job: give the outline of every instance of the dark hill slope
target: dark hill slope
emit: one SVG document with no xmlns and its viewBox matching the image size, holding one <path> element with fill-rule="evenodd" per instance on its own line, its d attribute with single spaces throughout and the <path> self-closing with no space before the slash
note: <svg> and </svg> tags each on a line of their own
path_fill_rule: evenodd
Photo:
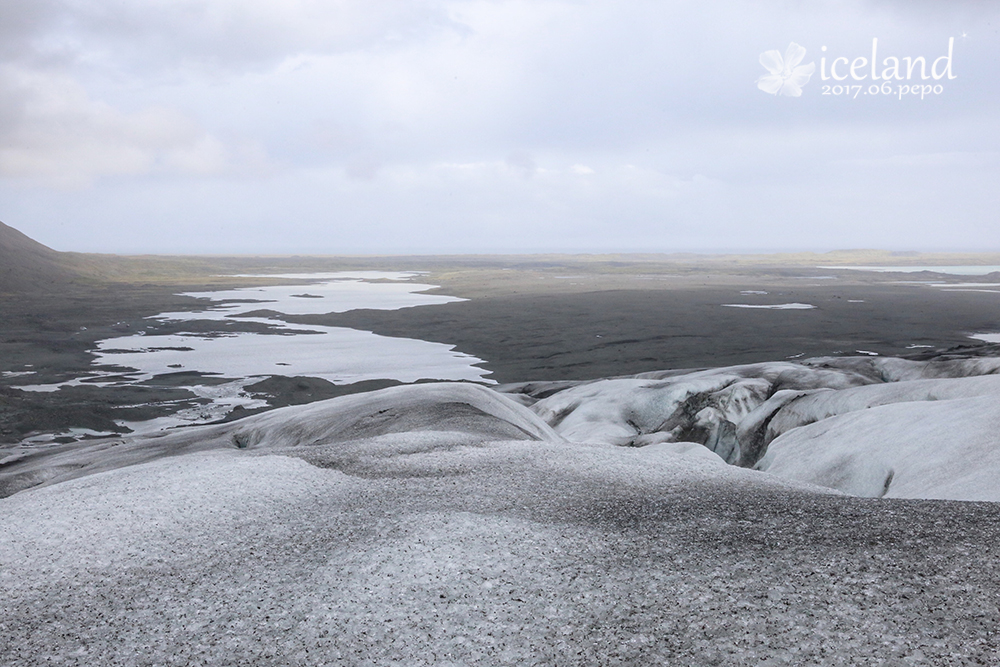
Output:
<svg viewBox="0 0 1000 667">
<path fill-rule="evenodd" d="M 17 230 L 0 222 L 0 294 L 21 293 L 47 290 L 74 280 L 79 277 L 79 273 L 73 268 L 72 263 L 61 253 L 33 240 Z"/>
<path fill-rule="evenodd" d="M 141 284 L 150 280 L 162 282 L 193 280 L 198 283 L 217 272 L 211 260 L 154 256 L 136 257 L 103 254 L 56 251 L 36 241 L 19 231 L 0 222 L 0 296 L 19 298 L 42 294 L 51 297 L 75 295 L 112 286 L 119 290 L 130 284 Z"/>
</svg>

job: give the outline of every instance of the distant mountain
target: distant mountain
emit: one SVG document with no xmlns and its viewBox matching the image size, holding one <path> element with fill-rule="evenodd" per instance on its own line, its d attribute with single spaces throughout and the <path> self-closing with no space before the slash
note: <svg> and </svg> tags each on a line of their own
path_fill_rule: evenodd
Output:
<svg viewBox="0 0 1000 667">
<path fill-rule="evenodd" d="M 73 267 L 74 262 L 65 255 L 37 242 L 15 229 L 0 222 L 0 294 L 6 293 L 44 290 L 55 287 L 79 276 L 78 272 Z"/>
</svg>

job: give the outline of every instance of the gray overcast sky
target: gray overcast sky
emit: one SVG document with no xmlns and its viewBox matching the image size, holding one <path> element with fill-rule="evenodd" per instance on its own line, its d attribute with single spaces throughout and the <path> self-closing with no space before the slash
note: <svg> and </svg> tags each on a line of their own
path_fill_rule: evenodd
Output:
<svg viewBox="0 0 1000 667">
<path fill-rule="evenodd" d="M 869 0 L 758 2 L 309 0 L 0 0 L 0 219 L 56 249 L 116 252 L 300 253 L 794 250 L 872 247 L 926 250 L 1000 249 L 1000 3 Z M 929 68 L 954 39 L 950 76 L 939 61 L 940 79 L 892 79 L 891 94 L 873 93 L 868 63 L 854 70 L 863 80 L 822 80 L 836 57 L 870 59 L 873 37 L 878 39 L 878 60 L 924 57 Z M 769 94 L 757 88 L 763 51 L 784 52 L 792 41 L 807 49 L 800 64 L 816 68 L 800 97 Z M 898 87 L 941 85 L 937 93 L 898 96 Z M 833 84 L 862 86 L 836 96 Z"/>
</svg>

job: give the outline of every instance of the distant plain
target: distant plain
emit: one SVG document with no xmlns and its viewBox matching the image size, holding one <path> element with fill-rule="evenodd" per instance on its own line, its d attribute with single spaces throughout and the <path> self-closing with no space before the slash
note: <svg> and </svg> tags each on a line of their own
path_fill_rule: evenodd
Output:
<svg viewBox="0 0 1000 667">
<path fill-rule="evenodd" d="M 998 256 L 902 256 L 873 252 L 770 256 L 279 257 L 119 257 L 56 253 L 0 225 L 0 457 L 5 520 L 1 525 L 0 656 L 5 664 L 148 663 L 399 664 L 993 664 L 996 653 L 998 503 L 898 498 L 857 498 L 732 465 L 699 444 L 666 442 L 643 446 L 564 440 L 514 396 L 459 382 L 359 393 L 399 383 L 386 378 L 339 385 L 323 378 L 271 375 L 244 388 L 267 405 L 230 411 L 227 422 L 257 411 L 353 393 L 358 395 L 219 425 L 57 444 L 68 428 L 123 433 L 122 423 L 164 417 L 201 404 L 189 388 L 231 380 L 183 370 L 112 388 L 90 382 L 100 342 L 169 335 L 279 335 L 243 301 L 244 317 L 149 319 L 162 313 L 199 311 L 211 304 L 186 294 L 290 282 L 309 295 L 308 280 L 245 275 L 414 270 L 432 292 L 465 300 L 387 310 L 365 309 L 293 315 L 270 311 L 266 319 L 309 327 L 342 327 L 450 345 L 481 360 L 495 383 L 539 381 L 534 389 L 576 402 L 564 382 L 664 370 L 837 356 L 854 369 L 880 356 L 965 357 L 955 368 L 995 368 L 997 347 L 968 336 L 1000 332 L 1000 273 L 971 276 L 837 269 L 837 265 L 997 265 Z M 992 443 L 996 402 L 965 390 L 995 377 L 946 379 L 933 391 L 916 382 L 902 420 L 871 425 L 900 405 L 869 407 L 860 391 L 905 392 L 908 383 L 875 377 L 857 392 L 818 389 L 815 401 L 861 395 L 856 412 L 801 426 L 801 434 L 862 417 L 867 427 L 832 448 L 895 436 L 895 455 L 882 492 L 916 479 L 905 447 L 930 443 L 961 472 L 972 462 L 992 493 L 989 462 L 963 454 L 962 444 Z M 657 391 L 673 417 L 707 396 L 704 390 L 672 412 L 667 383 L 631 379 L 576 387 L 587 392 L 632 383 L 634 392 Z M 768 397 L 780 398 L 781 368 L 765 379 L 726 371 L 717 392 L 766 384 Z M 968 410 L 928 435 L 921 420 L 955 406 Z M 793 374 L 840 376 L 813 366 L 774 363 Z M 582 415 L 625 419 L 613 400 Z M 17 386 L 75 381 L 57 391 L 31 392 Z M 661 441 L 671 426 L 652 410 Z M 48 433 L 56 443 L 13 444 Z"/>
<path fill-rule="evenodd" d="M 308 280 L 250 277 L 246 274 L 300 274 L 364 270 L 421 272 L 419 282 L 440 286 L 430 292 L 465 300 L 393 310 L 359 309 L 341 313 L 275 316 L 291 324 L 352 328 L 383 335 L 444 343 L 482 360 L 491 381 L 580 380 L 668 369 L 695 368 L 842 354 L 919 355 L 929 350 L 982 345 L 969 334 L 1000 332 L 1000 274 L 953 276 L 924 272 L 870 272 L 833 268 L 837 266 L 949 265 L 996 266 L 1000 260 L 997 254 L 902 254 L 874 251 L 764 255 L 627 255 L 220 257 L 115 256 L 55 252 L 4 226 L 0 246 L 5 271 L 0 274 L 0 440 L 11 444 L 33 434 L 80 428 L 103 432 L 122 430 L 115 422 L 146 420 L 199 405 L 199 399 L 183 388 L 194 380 L 206 384 L 225 380 L 179 372 L 127 387 L 100 388 L 84 382 L 49 393 L 22 392 L 16 385 L 64 382 L 91 374 L 98 342 L 136 333 L 267 331 L 264 325 L 249 320 L 167 322 L 150 318 L 162 312 L 202 310 L 206 302 L 181 293 L 275 284 L 308 284 Z M 393 379 L 338 384 L 316 377 L 287 377 L 276 374 L 248 388 L 274 408 L 397 384 Z M 770 305 L 791 303 L 816 306 L 808 309 L 732 308 L 722 304 Z M 228 419 L 249 414 L 237 408 Z M 972 280 L 985 287 L 961 288 Z"/>
</svg>

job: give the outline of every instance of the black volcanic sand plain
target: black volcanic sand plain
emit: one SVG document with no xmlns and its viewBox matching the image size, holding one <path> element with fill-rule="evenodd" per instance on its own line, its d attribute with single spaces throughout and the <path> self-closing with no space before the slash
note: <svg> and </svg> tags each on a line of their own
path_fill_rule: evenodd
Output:
<svg viewBox="0 0 1000 667">
<path fill-rule="evenodd" d="M 539 286 L 525 293 L 473 296 L 469 301 L 393 311 L 359 310 L 338 314 L 289 317 L 294 322 L 358 328 L 389 336 L 403 336 L 455 344 L 457 349 L 486 360 L 484 367 L 493 371 L 492 378 L 502 382 L 545 380 L 581 380 L 667 369 L 712 367 L 804 357 L 858 354 L 858 350 L 892 356 L 919 354 L 921 348 L 907 348 L 915 345 L 946 348 L 979 344 L 967 338 L 968 333 L 1000 331 L 1000 293 L 948 292 L 923 285 L 862 282 L 850 276 L 820 283 L 796 277 L 783 279 L 748 272 L 741 276 L 707 277 L 702 284 L 664 278 L 657 287 L 600 289 L 601 278 L 590 281 L 598 290 L 552 293 Z M 790 310 L 732 308 L 721 304 L 775 304 L 804 303 L 815 305 L 816 309 Z M 740 295 L 741 288 L 769 292 L 765 295 Z M 463 290 L 444 288 L 445 293 L 463 295 Z"/>
<path fill-rule="evenodd" d="M 387 335 L 446 343 L 479 358 L 498 382 L 588 379 L 667 369 L 693 368 L 868 351 L 886 355 L 920 354 L 922 350 L 974 345 L 967 333 L 1000 331 L 1000 294 L 971 291 L 946 291 L 914 281 L 999 282 L 1000 274 L 965 279 L 926 273 L 885 274 L 814 268 L 826 264 L 909 263 L 913 264 L 1000 263 L 995 256 L 894 256 L 888 253 L 850 252 L 809 255 L 709 257 L 657 256 L 285 257 L 127 257 L 57 253 L 7 228 L 0 228 L 0 259 L 18 269 L 0 272 L 0 371 L 35 371 L 30 377 L 0 377 L 0 442 L 16 442 L 30 434 L 80 427 L 101 431 L 120 431 L 114 420 L 140 420 L 166 415 L 203 402 L 182 388 L 186 384 L 224 381 L 180 373 L 129 387 L 101 388 L 84 383 L 52 393 L 22 392 L 15 385 L 55 383 L 90 373 L 96 341 L 136 333 L 267 331 L 266 325 L 242 321 L 173 323 L 146 319 L 161 312 L 199 309 L 205 302 L 178 293 L 274 283 L 274 279 L 228 277 L 224 275 L 349 270 L 417 270 L 427 273 L 420 280 L 441 286 L 436 292 L 463 297 L 468 301 L 390 311 L 360 310 L 338 314 L 284 317 L 289 322 L 350 327 Z M 321 379 L 273 377 L 249 388 L 276 407 L 393 385 L 391 380 L 339 386 Z M 725 307 L 721 304 L 777 304 L 796 302 L 816 305 L 812 310 L 759 310 Z M 230 419 L 249 413 L 237 408 Z"/>
</svg>

